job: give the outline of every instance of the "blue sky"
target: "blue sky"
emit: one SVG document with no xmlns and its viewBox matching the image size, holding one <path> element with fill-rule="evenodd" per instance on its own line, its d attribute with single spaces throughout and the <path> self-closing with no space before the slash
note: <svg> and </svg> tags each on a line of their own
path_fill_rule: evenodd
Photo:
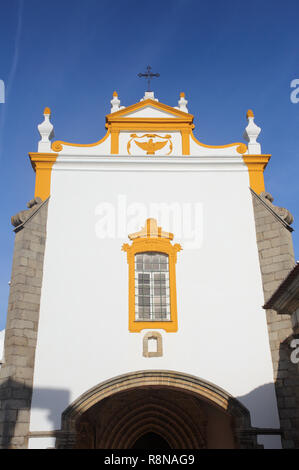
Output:
<svg viewBox="0 0 299 470">
<path fill-rule="evenodd" d="M 26 208 L 26 202 L 34 196 L 34 174 L 29 161 L 28 152 L 37 150 L 38 134 L 36 126 L 42 121 L 42 113 L 45 106 L 51 107 L 56 139 L 85 143 L 96 142 L 104 133 L 105 116 L 109 111 L 113 91 L 118 90 L 122 105 L 130 105 L 140 100 L 146 88 L 146 81 L 136 77 L 139 72 L 143 72 L 148 64 L 162 76 L 153 82 L 153 88 L 160 101 L 176 107 L 179 93 L 185 91 L 189 110 L 195 117 L 195 135 L 206 144 L 219 145 L 241 140 L 246 123 L 245 115 L 249 108 L 254 110 L 256 123 L 263 129 L 259 139 L 263 153 L 271 153 L 272 157 L 265 172 L 266 190 L 271 192 L 277 205 L 288 208 L 295 217 L 294 229 L 299 219 L 298 194 L 299 104 L 293 104 L 290 99 L 290 82 L 299 77 L 299 0 L 272 1 L 192 0 L 116 0 L 109 2 L 98 0 L 51 0 L 50 4 L 36 0 L 11 0 L 0 4 L 0 77 L 6 84 L 6 103 L 0 105 L 0 156 L 1 174 L 0 197 L 0 329 L 5 326 L 14 237 L 9 217 Z M 299 257 L 299 236 L 296 230 L 294 234 L 295 256 Z"/>
</svg>

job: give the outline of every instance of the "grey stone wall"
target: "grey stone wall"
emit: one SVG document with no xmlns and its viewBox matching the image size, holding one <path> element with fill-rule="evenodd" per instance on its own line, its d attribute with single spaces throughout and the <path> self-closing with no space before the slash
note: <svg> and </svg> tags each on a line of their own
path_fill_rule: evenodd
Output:
<svg viewBox="0 0 299 470">
<path fill-rule="evenodd" d="M 43 264 L 45 244 L 48 200 L 43 203 L 39 198 L 28 203 L 29 209 L 21 212 L 12 218 L 12 222 L 16 227 L 14 251 L 4 347 L 4 363 L 0 370 L 0 448 L 27 448 L 28 442 L 29 423 L 33 378 L 35 353 L 39 316 L 40 300 L 43 272 Z"/>
<path fill-rule="evenodd" d="M 259 196 L 252 191 L 256 228 L 257 241 L 262 279 L 265 300 L 266 302 L 295 265 L 292 237 L 292 230 L 289 224 L 292 222 L 292 215 L 285 209 L 277 207 L 272 204 L 273 199 L 269 193 L 263 193 Z M 274 310 L 266 310 L 266 314 L 272 358 L 275 384 L 281 427 L 283 434 L 283 448 L 299 448 L 299 376 L 297 366 L 290 361 L 291 350 L 290 343 L 293 338 L 293 331 L 290 315 L 277 314 Z"/>
</svg>

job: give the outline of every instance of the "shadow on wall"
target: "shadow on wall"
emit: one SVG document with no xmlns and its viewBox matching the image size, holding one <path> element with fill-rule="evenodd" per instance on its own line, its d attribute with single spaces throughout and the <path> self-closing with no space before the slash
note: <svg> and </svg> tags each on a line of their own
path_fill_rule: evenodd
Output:
<svg viewBox="0 0 299 470">
<path fill-rule="evenodd" d="M 273 416 L 273 401 L 275 404 L 275 390 L 274 383 L 268 383 L 261 386 L 250 391 L 248 394 L 237 397 L 238 400 L 249 410 L 255 410 L 250 412 L 251 418 L 251 425 L 259 427 L 260 423 L 267 423 L 267 427 L 272 428 L 279 427 L 278 414 L 275 416 Z M 265 428 L 265 424 L 261 425 Z"/>
<path fill-rule="evenodd" d="M 294 339 L 299 339 L 299 335 L 291 335 L 279 344 L 279 358 L 277 376 L 275 384 L 276 393 L 279 409 L 280 421 L 283 432 L 283 448 L 290 448 L 299 449 L 299 348 L 296 352 L 291 345 Z"/>
<path fill-rule="evenodd" d="M 236 398 L 250 411 L 252 426 L 258 428 L 261 426 L 269 429 L 269 434 L 257 433 L 258 443 L 268 449 L 281 449 L 281 442 L 280 427 L 278 413 L 273 414 L 273 404 L 276 400 L 274 383 L 268 383 L 254 389 L 250 393 Z M 271 429 L 273 430 L 273 434 L 271 434 Z"/>
<path fill-rule="evenodd" d="M 69 405 L 70 401 L 70 391 L 65 389 L 61 389 L 39 388 L 35 388 L 34 393 L 34 403 L 31 408 L 47 411 L 48 428 L 55 429 L 55 430 L 60 429 L 61 423 L 61 415 L 63 410 Z"/>
<path fill-rule="evenodd" d="M 28 444 L 28 437 L 30 417 L 30 412 L 32 392 L 32 387 L 24 385 L 24 383 L 9 379 L 1 379 L 0 388 L 0 449 L 15 448 L 27 448 Z M 38 396 L 38 409 L 44 410 L 48 412 L 47 418 L 49 423 L 48 428 L 57 429 L 57 416 L 61 416 L 61 411 L 68 405 L 71 393 L 67 390 L 41 389 L 35 389 L 35 392 Z M 49 404 L 53 404 L 50 409 Z M 58 423 L 58 428 L 60 427 L 60 423 Z"/>
<path fill-rule="evenodd" d="M 254 425 L 260 421 L 269 423 L 269 426 L 275 428 L 280 427 L 281 435 L 281 444 L 283 449 L 299 449 L 299 353 L 295 354 L 291 344 L 296 335 L 291 335 L 279 344 L 276 378 L 274 385 L 270 383 L 253 390 L 248 394 L 237 398 L 250 410 L 254 410 L 251 414 L 251 420 Z M 259 442 L 263 444 L 268 448 L 280 448 L 280 441 L 279 436 L 267 436 L 260 434 Z M 279 419 L 279 425 L 268 405 L 269 400 L 274 393 L 277 403 Z"/>
</svg>

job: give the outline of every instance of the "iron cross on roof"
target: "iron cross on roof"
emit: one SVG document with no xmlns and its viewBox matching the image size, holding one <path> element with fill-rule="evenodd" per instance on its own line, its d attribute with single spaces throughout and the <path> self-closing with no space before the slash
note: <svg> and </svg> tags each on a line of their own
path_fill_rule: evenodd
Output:
<svg viewBox="0 0 299 470">
<path fill-rule="evenodd" d="M 147 91 L 150 92 L 150 81 L 153 77 L 157 77 L 157 78 L 161 75 L 158 73 L 152 73 L 151 70 L 152 69 L 151 66 L 148 65 L 146 69 L 148 71 L 145 73 L 140 73 L 139 72 L 138 77 L 143 77 L 147 78 L 148 86 L 148 87 Z"/>
</svg>

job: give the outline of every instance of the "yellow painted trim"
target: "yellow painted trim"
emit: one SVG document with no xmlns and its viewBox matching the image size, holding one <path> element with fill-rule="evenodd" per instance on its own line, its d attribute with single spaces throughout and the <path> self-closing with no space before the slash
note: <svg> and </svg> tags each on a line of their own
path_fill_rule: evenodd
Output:
<svg viewBox="0 0 299 470">
<path fill-rule="evenodd" d="M 111 128 L 111 154 L 119 154 L 119 129 L 117 128 Z"/>
<path fill-rule="evenodd" d="M 116 121 L 106 125 L 111 130 L 111 154 L 119 154 L 119 135 L 120 131 L 128 131 L 133 133 L 144 132 L 154 133 L 159 132 L 160 133 L 174 131 L 181 132 L 182 138 L 182 155 L 190 155 L 190 131 L 195 127 L 191 122 L 187 122 L 179 119 L 165 118 L 140 118 L 136 119 L 124 118 L 120 118 Z"/>
<path fill-rule="evenodd" d="M 188 129 L 183 129 L 182 131 L 181 129 L 182 145 L 182 155 L 190 155 L 190 132 L 192 132 Z"/>
<path fill-rule="evenodd" d="M 114 125 L 117 123 L 140 123 L 145 122 L 152 123 L 150 122 L 157 123 L 162 122 L 175 125 L 185 123 L 185 127 L 190 127 L 190 123 L 192 123 L 192 119 L 186 119 L 166 117 L 119 117 L 108 122 L 108 126 L 106 123 L 106 127 L 108 127 L 111 125 L 109 124 Z"/>
<path fill-rule="evenodd" d="M 33 168 L 36 173 L 35 186 L 35 197 L 39 197 L 43 200 L 47 199 L 50 195 L 51 177 L 51 173 L 52 167 L 56 160 L 59 153 L 48 153 L 30 152 L 29 155 L 31 162 Z"/>
<path fill-rule="evenodd" d="M 93 147 L 98 145 L 102 143 L 109 137 L 110 133 L 110 129 L 108 129 L 108 130 L 103 138 L 98 141 L 94 143 L 88 144 L 80 144 L 67 142 L 58 140 L 53 142 L 51 146 L 52 150 L 56 152 L 60 152 L 63 148 L 64 144 L 66 146 L 85 147 Z"/>
<path fill-rule="evenodd" d="M 120 110 L 110 114 L 106 115 L 106 122 L 112 122 L 116 120 L 121 117 L 125 116 L 129 113 L 131 113 L 137 110 L 150 106 L 155 108 L 169 113 L 179 118 L 183 118 L 184 121 L 193 121 L 194 116 L 188 113 L 181 111 L 163 103 L 149 99 L 144 100 L 124 108 Z M 130 118 L 124 117 L 125 120 Z"/>
<path fill-rule="evenodd" d="M 148 218 L 145 225 L 142 229 L 137 232 L 128 235 L 128 238 L 133 241 L 134 240 L 138 238 L 151 238 L 155 237 L 168 239 L 169 240 L 173 240 L 173 234 L 169 232 L 164 232 L 161 227 L 158 227 L 156 219 L 152 218 Z"/>
<path fill-rule="evenodd" d="M 175 130 L 179 131 L 182 129 L 193 129 L 194 125 L 190 122 L 178 119 L 166 118 L 119 118 L 118 120 L 110 123 L 106 123 L 106 128 L 111 129 L 116 128 L 120 130 L 145 130 L 149 131 L 170 130 Z"/>
<path fill-rule="evenodd" d="M 190 140 L 189 136 L 191 131 L 194 127 L 194 124 L 190 121 L 180 119 L 164 118 L 120 118 L 112 122 L 106 124 L 111 133 L 111 154 L 119 154 L 119 135 L 120 131 L 128 131 L 133 133 L 144 132 L 154 133 L 158 131 L 160 133 L 174 131 L 181 132 L 182 136 L 182 155 L 190 155 Z"/>
<path fill-rule="evenodd" d="M 207 145 L 202 143 L 197 140 L 192 131 L 194 128 L 193 120 L 194 116 L 159 102 L 149 99 L 147 99 L 110 114 L 106 115 L 106 122 L 107 134 L 100 140 L 91 144 L 80 144 L 61 141 L 56 141 L 52 143 L 52 151 L 59 152 L 63 150 L 63 146 L 86 147 L 93 147 L 102 143 L 111 135 L 111 154 L 119 154 L 119 135 L 120 131 L 136 131 L 159 132 L 176 131 L 181 132 L 182 140 L 182 155 L 190 155 L 190 137 L 199 145 L 203 147 L 218 149 L 238 146 L 236 147 L 237 153 L 244 154 L 247 150 L 247 146 L 243 143 L 238 142 L 220 146 Z M 149 105 L 160 110 L 173 114 L 174 118 L 151 118 L 125 117 L 127 114 L 143 108 Z"/>
<path fill-rule="evenodd" d="M 133 239 L 133 243 L 131 245 L 123 243 L 122 250 L 126 252 L 129 272 L 129 332 L 139 332 L 144 329 L 163 329 L 167 332 L 176 332 L 178 329 L 177 306 L 176 285 L 176 276 L 175 267 L 177 259 L 177 252 L 181 250 L 181 246 L 177 244 L 172 245 L 169 238 L 162 238 L 161 233 L 167 233 L 161 231 L 160 227 L 158 236 L 141 236 Z M 169 277 L 170 299 L 170 309 L 171 321 L 166 321 L 155 322 L 151 321 L 135 321 L 135 256 L 137 253 L 150 252 L 152 251 L 164 253 L 168 255 L 169 265 Z M 154 219 L 148 219 L 145 229 L 148 233 L 149 221 Z M 132 234 L 131 236 L 136 236 L 136 234 Z"/>
<path fill-rule="evenodd" d="M 247 147 L 246 144 L 238 142 L 224 145 L 220 146 L 217 146 L 204 144 L 197 140 L 192 131 L 191 132 L 191 137 L 195 143 L 196 142 L 199 145 L 203 147 L 210 148 L 216 148 L 214 149 L 220 148 L 218 149 L 232 147 L 238 146 L 236 150 L 237 150 L 238 153 L 243 154 L 247 151 Z"/>
<path fill-rule="evenodd" d="M 134 131 L 146 131 L 150 132 L 157 131 L 181 131 L 190 133 L 190 130 L 194 128 L 193 119 L 193 115 L 183 112 L 165 104 L 149 99 L 134 104 L 114 113 L 106 115 L 106 123 L 107 133 L 102 139 L 97 142 L 90 144 L 80 144 L 67 142 L 58 140 L 53 142 L 51 147 L 54 152 L 62 152 L 63 146 L 86 147 L 93 147 L 102 143 L 111 135 L 111 154 L 119 154 L 119 134 L 121 130 Z M 148 105 L 167 112 L 174 116 L 174 118 L 137 118 L 123 117 L 127 114 L 148 106 Z M 184 151 L 188 152 L 188 143 L 186 138 L 185 144 L 186 150 Z"/>
<path fill-rule="evenodd" d="M 258 194 L 265 191 L 264 176 L 263 172 L 267 165 L 271 157 L 271 154 L 263 154 L 259 155 L 243 155 L 243 159 L 246 164 L 248 168 L 249 175 L 250 187 Z"/>
<path fill-rule="evenodd" d="M 152 132 L 163 132 L 176 131 L 189 134 L 194 127 L 193 120 L 194 119 L 193 115 L 183 112 L 165 104 L 149 99 L 147 99 L 110 114 L 106 116 L 106 128 L 110 129 L 112 137 L 111 138 L 111 154 L 119 154 L 119 132 L 124 131 L 139 132 L 143 131 Z M 174 117 L 159 118 L 159 117 L 152 118 L 130 117 L 126 117 L 128 114 L 141 109 L 149 105 L 160 110 L 165 111 L 174 116 Z M 190 154 L 190 147 L 188 134 L 182 137 L 182 152 L 185 156 Z"/>
</svg>

